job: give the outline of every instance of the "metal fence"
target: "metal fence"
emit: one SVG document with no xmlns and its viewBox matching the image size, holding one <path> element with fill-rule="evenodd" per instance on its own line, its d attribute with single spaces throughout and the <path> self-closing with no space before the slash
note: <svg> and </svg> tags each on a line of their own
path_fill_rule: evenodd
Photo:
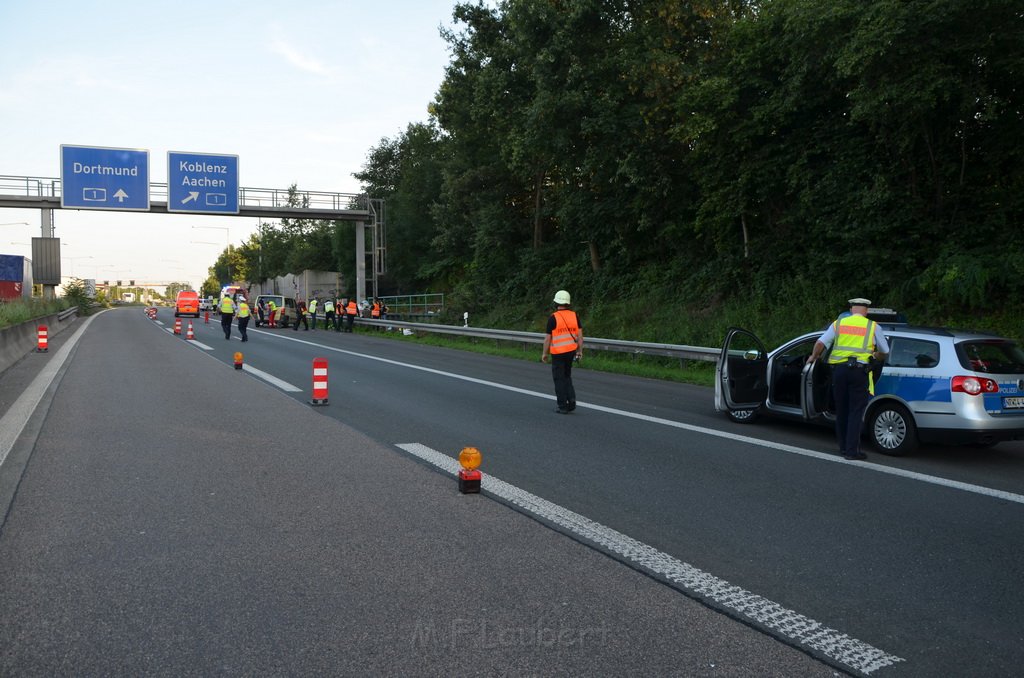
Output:
<svg viewBox="0 0 1024 678">
<path fill-rule="evenodd" d="M 589 350 L 599 350 L 638 355 L 660 356 L 688 360 L 715 362 L 720 354 L 720 349 L 661 343 L 635 342 L 610 339 L 595 338 L 584 336 L 584 347 Z M 362 324 L 386 327 L 395 327 L 425 333 L 432 333 L 479 338 L 525 344 L 542 344 L 546 335 L 541 333 L 410 322 L 395 320 L 376 320 L 363 318 L 356 321 Z"/>
</svg>

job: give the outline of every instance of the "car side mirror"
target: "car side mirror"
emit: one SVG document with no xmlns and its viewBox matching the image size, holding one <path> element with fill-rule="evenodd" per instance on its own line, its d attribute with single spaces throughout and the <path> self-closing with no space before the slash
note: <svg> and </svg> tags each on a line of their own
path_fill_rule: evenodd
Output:
<svg viewBox="0 0 1024 678">
<path fill-rule="evenodd" d="M 761 356 L 761 351 L 754 349 L 752 349 L 745 352 L 743 356 L 745 360 L 752 361 L 759 360 Z"/>
</svg>

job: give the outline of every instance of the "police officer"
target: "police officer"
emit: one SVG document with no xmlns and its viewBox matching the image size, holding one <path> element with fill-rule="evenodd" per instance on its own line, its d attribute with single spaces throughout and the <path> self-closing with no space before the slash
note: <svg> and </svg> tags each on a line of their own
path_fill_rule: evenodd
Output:
<svg viewBox="0 0 1024 678">
<path fill-rule="evenodd" d="M 333 328 L 336 329 L 335 314 L 335 307 L 333 299 L 329 297 L 324 302 L 325 328 L 329 330 Z"/>
<path fill-rule="evenodd" d="M 310 315 L 311 329 L 315 331 L 317 319 L 316 312 L 317 314 L 318 299 L 314 296 L 311 300 L 309 304 L 309 311 Z"/>
<path fill-rule="evenodd" d="M 247 328 L 251 315 L 251 310 L 247 300 L 241 296 L 236 304 L 238 321 L 238 328 L 241 335 L 241 342 L 247 342 Z"/>
<path fill-rule="evenodd" d="M 809 364 L 815 362 L 828 347 L 833 346 L 828 360 L 832 373 L 832 384 L 836 410 L 836 431 L 840 454 L 848 460 L 865 459 L 866 455 L 860 451 L 860 442 L 863 416 L 872 391 L 871 360 L 875 359 L 881 361 L 889 351 L 887 340 L 875 321 L 866 318 L 870 301 L 863 298 L 849 299 L 850 315 L 835 320 L 816 343 L 808 360 Z"/>
<path fill-rule="evenodd" d="M 582 329 L 576 313 L 570 309 L 571 299 L 570 294 L 564 290 L 559 290 L 554 297 L 555 311 L 548 319 L 541 359 L 546 364 L 550 355 L 557 403 L 556 413 L 567 414 L 576 408 L 576 397 L 571 376 L 572 363 L 582 357 L 583 343 Z"/>
<path fill-rule="evenodd" d="M 230 295 L 226 294 L 221 298 L 219 306 L 222 328 L 224 332 L 226 340 L 230 340 L 231 329 L 231 325 L 236 309 L 236 304 Z"/>
</svg>

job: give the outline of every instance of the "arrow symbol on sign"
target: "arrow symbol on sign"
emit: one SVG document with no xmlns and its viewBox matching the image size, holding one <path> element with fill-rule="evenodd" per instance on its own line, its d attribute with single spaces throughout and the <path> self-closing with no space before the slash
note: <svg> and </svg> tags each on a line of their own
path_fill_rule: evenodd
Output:
<svg viewBox="0 0 1024 678">
<path fill-rule="evenodd" d="M 123 189 L 119 189 L 113 196 L 122 204 L 128 195 Z"/>
<path fill-rule="evenodd" d="M 185 204 L 196 200 L 199 196 L 199 192 L 189 192 L 189 194 L 186 198 L 181 201 L 181 204 Z"/>
</svg>

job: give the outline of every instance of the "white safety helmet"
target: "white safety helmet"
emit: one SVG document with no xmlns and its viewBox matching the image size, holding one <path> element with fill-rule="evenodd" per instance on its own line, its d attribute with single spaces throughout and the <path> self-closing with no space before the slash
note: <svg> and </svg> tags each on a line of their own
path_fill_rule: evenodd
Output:
<svg viewBox="0 0 1024 678">
<path fill-rule="evenodd" d="M 571 298 L 569 292 L 565 290 L 559 290 L 555 295 L 553 300 L 555 304 L 562 305 L 571 305 Z"/>
</svg>

